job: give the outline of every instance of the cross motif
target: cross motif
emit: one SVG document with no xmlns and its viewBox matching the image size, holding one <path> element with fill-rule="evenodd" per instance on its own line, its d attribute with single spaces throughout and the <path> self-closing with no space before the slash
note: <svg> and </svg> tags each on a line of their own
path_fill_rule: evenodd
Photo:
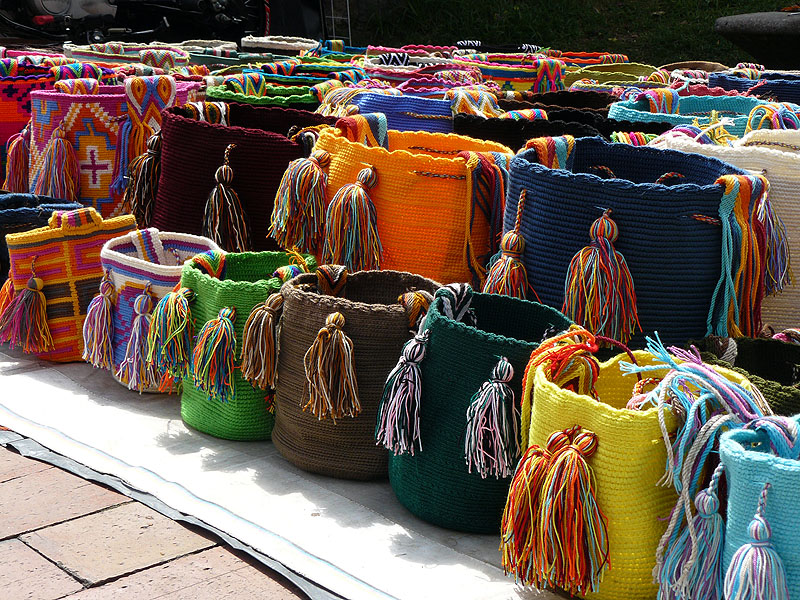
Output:
<svg viewBox="0 0 800 600">
<path fill-rule="evenodd" d="M 86 149 L 87 158 L 88 162 L 82 162 L 79 169 L 83 172 L 88 172 L 90 176 L 90 187 L 99 187 L 99 173 L 111 172 L 111 163 L 107 160 L 98 160 L 98 148 L 95 146 L 91 146 Z"/>
</svg>

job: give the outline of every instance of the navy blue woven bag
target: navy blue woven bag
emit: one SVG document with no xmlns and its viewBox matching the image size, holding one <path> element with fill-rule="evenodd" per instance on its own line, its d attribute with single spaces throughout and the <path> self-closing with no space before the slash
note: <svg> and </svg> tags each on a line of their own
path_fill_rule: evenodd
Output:
<svg viewBox="0 0 800 600">
<path fill-rule="evenodd" d="M 752 93 L 763 98 L 772 98 L 779 102 L 788 102 L 800 104 L 800 74 L 784 72 L 764 71 L 756 71 L 758 78 L 754 79 L 738 74 L 734 71 L 723 71 L 709 74 L 709 87 L 720 87 L 727 90 L 735 90 L 743 92 L 752 91 Z"/>
<path fill-rule="evenodd" d="M 725 311 L 710 311 L 714 302 L 722 303 L 724 294 L 717 286 L 723 276 L 722 251 L 723 229 L 720 209 L 724 194 L 732 191 L 716 181 L 723 175 L 742 175 L 746 173 L 722 161 L 681 152 L 608 143 L 600 138 L 565 138 L 532 139 L 527 150 L 512 158 L 503 232 L 515 230 L 519 199 L 523 189 L 525 200 L 517 228 L 525 243 L 522 258 L 530 285 L 542 303 L 562 309 L 565 297 L 565 285 L 573 256 L 590 245 L 590 230 L 608 208 L 619 234 L 612 247 L 623 256 L 634 282 L 639 324 L 631 343 L 641 346 L 643 333 L 658 331 L 665 344 L 678 344 L 708 331 L 710 322 L 715 331 L 726 324 Z M 526 296 L 536 299 L 530 288 Z M 573 145 L 566 151 L 565 139 Z"/>
<path fill-rule="evenodd" d="M 9 269 L 9 258 L 5 238 L 6 234 L 26 231 L 46 225 L 53 211 L 66 211 L 82 208 L 81 204 L 60 200 L 45 196 L 39 196 L 31 194 L 0 191 L 0 282 L 5 282 Z"/>
</svg>

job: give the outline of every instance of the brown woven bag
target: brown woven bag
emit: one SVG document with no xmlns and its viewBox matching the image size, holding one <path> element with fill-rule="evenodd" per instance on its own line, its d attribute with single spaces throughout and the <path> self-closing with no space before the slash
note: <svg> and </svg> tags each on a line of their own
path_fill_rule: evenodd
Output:
<svg viewBox="0 0 800 600">
<path fill-rule="evenodd" d="M 376 444 L 374 435 L 379 406 L 386 378 L 394 367 L 404 345 L 411 337 L 439 284 L 420 276 L 394 271 L 363 271 L 348 275 L 344 268 L 325 265 L 314 274 L 299 275 L 282 286 L 283 310 L 280 321 L 275 402 L 275 424 L 271 440 L 285 458 L 303 470 L 341 478 L 364 480 L 387 476 L 387 451 Z M 337 337 L 352 350 L 352 362 L 349 371 L 345 366 L 347 352 L 341 353 L 326 363 L 325 357 L 331 357 L 330 346 Z M 320 399 L 320 378 L 329 380 L 329 405 Z M 322 358 L 324 368 L 315 369 L 316 358 Z"/>
</svg>

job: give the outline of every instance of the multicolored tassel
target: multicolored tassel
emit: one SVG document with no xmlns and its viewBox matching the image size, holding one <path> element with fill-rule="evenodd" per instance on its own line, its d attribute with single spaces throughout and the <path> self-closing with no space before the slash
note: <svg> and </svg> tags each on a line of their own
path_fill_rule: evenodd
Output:
<svg viewBox="0 0 800 600">
<path fill-rule="evenodd" d="M 151 324 L 151 311 L 153 307 L 153 299 L 150 293 L 148 284 L 144 291 L 134 299 L 133 307 L 135 314 L 129 339 L 126 346 L 125 355 L 116 373 L 117 378 L 130 389 L 141 392 L 156 387 L 158 383 L 158 378 L 156 370 L 153 364 L 147 361 L 148 345 L 148 340 Z"/>
<path fill-rule="evenodd" d="M 420 418 L 421 377 L 420 364 L 425 356 L 426 347 L 429 337 L 429 331 L 425 330 L 417 334 L 405 344 L 398 362 L 387 378 L 381 400 L 376 430 L 376 439 L 378 444 L 382 445 L 396 455 L 411 454 L 422 450 Z"/>
<path fill-rule="evenodd" d="M 290 162 L 282 178 L 276 194 L 269 233 L 283 248 L 296 247 L 305 252 L 316 252 L 324 233 L 325 205 L 325 198 L 327 182 L 327 175 L 325 171 L 330 162 L 330 154 L 323 150 L 313 152 L 308 158 L 301 158 Z"/>
<path fill-rule="evenodd" d="M 241 367 L 242 377 L 252 385 L 264 390 L 275 387 L 277 376 L 278 327 L 280 315 L 284 300 L 280 293 L 272 293 L 266 301 L 258 304 L 253 308 L 244 326 L 241 356 Z"/>
<path fill-rule="evenodd" d="M 43 165 L 40 174 L 35 183 L 33 193 L 73 201 L 78 200 L 79 184 L 79 170 L 74 148 L 70 142 L 65 138 L 64 123 L 62 122 L 54 130 L 44 152 Z"/>
<path fill-rule="evenodd" d="M 11 192 L 28 193 L 29 187 L 30 139 L 31 135 L 30 131 L 31 121 L 18 133 L 11 136 L 8 141 L 6 147 L 6 169 L 4 189 Z"/>
<path fill-rule="evenodd" d="M 224 159 L 224 164 L 218 168 L 215 175 L 216 185 L 210 194 L 206 203 L 202 231 L 204 235 L 210 238 L 229 252 L 243 252 L 252 249 L 250 230 L 246 215 L 239 198 L 235 191 L 231 186 L 234 174 L 229 164 L 231 151 L 235 148 L 237 144 L 229 144 L 225 150 Z"/>
<path fill-rule="evenodd" d="M 194 292 L 188 288 L 181 288 L 177 291 L 167 293 L 158 303 L 153 311 L 148 338 L 148 350 L 147 361 L 152 363 L 158 372 L 172 379 L 181 379 L 188 373 L 189 357 L 189 350 L 192 338 L 192 318 L 189 304 L 194 298 Z"/>
<path fill-rule="evenodd" d="M 306 379 L 305 394 L 308 399 L 303 410 L 309 410 L 320 420 L 330 415 L 335 424 L 337 418 L 357 416 L 361 410 L 358 394 L 357 378 L 354 371 L 353 342 L 344 332 L 345 318 L 340 312 L 334 312 L 327 316 L 324 327 L 320 329 L 316 338 L 304 357 L 304 363 Z"/>
<path fill-rule="evenodd" d="M 368 193 L 377 183 L 378 179 L 376 170 L 370 166 L 360 171 L 356 183 L 343 186 L 336 194 L 327 208 L 325 228 L 325 240 L 323 256 L 325 262 L 345 265 L 349 270 L 368 270 L 380 268 L 381 255 L 383 251 L 377 227 L 377 219 L 375 207 Z"/>
<path fill-rule="evenodd" d="M 783 562 L 771 542 L 771 528 L 765 516 L 767 493 L 772 484 L 766 483 L 761 493 L 756 513 L 749 526 L 750 541 L 739 548 L 733 556 L 725 577 L 724 590 L 725 600 L 789 600 L 789 594 Z"/>
<path fill-rule="evenodd" d="M 514 375 L 514 369 L 506 357 L 501 357 L 493 369 L 491 376 L 472 397 L 470 405 L 467 410 L 467 423 L 465 439 L 465 458 L 469 472 L 477 471 L 484 479 L 491 475 L 498 479 L 512 476 L 519 454 L 519 443 L 518 428 L 519 412 L 516 406 L 514 393 L 509 384 Z"/>
<path fill-rule="evenodd" d="M 47 320 L 47 305 L 46 298 L 43 292 L 44 281 L 35 275 L 35 256 L 31 264 L 31 277 L 28 281 L 25 289 L 21 290 L 6 307 L 0 317 L 0 342 L 9 342 L 11 349 L 20 344 L 25 353 L 39 353 L 53 350 L 54 346 Z"/>
<path fill-rule="evenodd" d="M 12 280 L 9 276 L 0 288 L 0 314 L 3 313 L 14 298 L 16 292 Z"/>
<path fill-rule="evenodd" d="M 147 142 L 147 151 L 133 159 L 129 165 L 128 178 L 123 199 L 123 211 L 133 214 L 139 227 L 144 228 L 148 227 L 151 221 L 153 208 L 156 196 L 160 174 L 161 138 L 160 132 L 151 136 Z"/>
<path fill-rule="evenodd" d="M 115 296 L 115 289 L 107 270 L 100 284 L 98 293 L 89 304 L 82 330 L 83 334 L 84 348 L 82 358 L 96 368 L 100 368 L 110 370 L 113 366 L 113 346 L 114 328 L 112 315 Z"/>
<path fill-rule="evenodd" d="M 526 269 L 522 259 L 525 247 L 525 242 L 520 232 L 521 220 L 524 209 L 526 190 L 523 189 L 520 193 L 516 211 L 516 218 L 514 228 L 503 235 L 500 246 L 502 254 L 498 260 L 492 265 L 483 288 L 484 293 L 504 294 L 512 297 L 524 299 L 529 286 Z"/>
<path fill-rule="evenodd" d="M 565 295 L 562 312 L 576 322 L 586 327 L 594 333 L 627 343 L 637 328 L 641 329 L 638 319 L 637 305 L 633 279 L 623 256 L 615 250 L 613 243 L 617 240 L 619 232 L 616 224 L 610 217 L 610 208 L 590 227 L 591 244 L 576 253 L 570 264 L 565 287 Z"/>
<path fill-rule="evenodd" d="M 233 377 L 236 349 L 236 335 L 233 322 L 236 316 L 236 311 L 234 307 L 227 307 L 220 310 L 218 317 L 207 322 L 198 334 L 192 356 L 191 369 L 194 385 L 199 389 L 203 391 L 212 399 L 227 403 L 233 396 Z"/>
</svg>

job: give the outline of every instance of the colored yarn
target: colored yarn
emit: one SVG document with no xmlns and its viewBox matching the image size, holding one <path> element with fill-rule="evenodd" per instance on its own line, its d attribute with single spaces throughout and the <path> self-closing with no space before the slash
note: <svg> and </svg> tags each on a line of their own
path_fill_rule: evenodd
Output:
<svg viewBox="0 0 800 600">
<path fill-rule="evenodd" d="M 42 195 L 74 201 L 79 197 L 79 188 L 78 165 L 73 145 L 65 137 L 64 123 L 62 122 L 53 132 L 45 150 L 42 171 L 35 184 L 33 192 L 38 195 Z"/>
<path fill-rule="evenodd" d="M 316 338 L 304 357 L 304 363 L 307 385 L 304 393 L 308 399 L 304 407 L 320 420 L 329 415 L 335 424 L 337 418 L 358 416 L 361 410 L 358 395 L 357 381 L 353 365 L 353 343 L 343 330 L 345 323 L 344 316 L 337 311 L 328 315 L 324 327 L 320 329 Z"/>
<path fill-rule="evenodd" d="M 230 166 L 230 154 L 237 144 L 228 144 L 224 154 L 224 164 L 217 169 L 215 176 L 216 184 L 209 195 L 206 203 L 203 224 L 203 235 L 210 238 L 224 249 L 231 252 L 242 252 L 251 250 L 252 246 L 249 223 L 240 200 L 235 191 L 231 186 L 234 175 L 233 170 Z"/>
<path fill-rule="evenodd" d="M 325 262 L 345 265 L 350 271 L 380 269 L 381 255 L 383 251 L 377 227 L 377 217 L 374 205 L 368 193 L 378 182 L 377 172 L 373 168 L 369 167 L 360 171 L 356 183 L 343 186 L 332 199 L 327 209 L 325 228 L 325 241 L 323 256 Z"/>
<path fill-rule="evenodd" d="M 503 294 L 518 298 L 525 298 L 528 289 L 534 290 L 528 281 L 527 274 L 522 258 L 525 248 L 525 242 L 523 237 L 520 233 L 520 225 L 525 203 L 526 190 L 522 189 L 516 209 L 516 216 L 514 228 L 503 235 L 500 246 L 501 250 L 501 256 L 491 267 L 486 279 L 483 289 L 483 293 L 490 293 Z"/>
<path fill-rule="evenodd" d="M 419 328 L 432 301 L 433 297 L 430 293 L 424 290 L 414 290 L 416 291 L 406 292 L 398 297 L 397 302 L 403 307 L 408 317 L 409 329 L 414 330 Z"/>
<path fill-rule="evenodd" d="M 657 137 L 659 137 L 655 134 L 649 134 L 638 132 L 612 132 L 611 137 L 612 142 L 628 144 L 634 146 L 644 146 Z"/>
<path fill-rule="evenodd" d="M 539 162 L 546 167 L 553 169 L 567 169 L 567 163 L 575 145 L 575 137 L 568 135 L 557 137 L 549 137 L 535 138 L 528 141 L 525 146 L 526 149 L 531 148 L 535 149 Z"/>
<path fill-rule="evenodd" d="M 12 192 L 27 193 L 29 190 L 29 181 L 30 141 L 31 137 L 30 122 L 20 132 L 10 137 L 6 145 L 6 168 L 4 189 Z"/>
<path fill-rule="evenodd" d="M 189 304 L 194 297 L 193 291 L 188 288 L 181 288 L 177 291 L 168 293 L 160 300 L 153 311 L 151 325 L 148 337 L 148 361 L 152 363 L 161 375 L 167 375 L 173 379 L 180 380 L 188 373 L 189 361 L 189 354 L 192 337 L 192 322 Z"/>
<path fill-rule="evenodd" d="M 5 311 L 14 298 L 15 294 L 13 279 L 7 278 L 0 289 L 0 316 Z"/>
<path fill-rule="evenodd" d="M 149 227 L 152 217 L 153 208 L 157 192 L 160 173 L 161 138 L 158 133 L 151 136 L 147 142 L 147 151 L 137 157 L 130 163 L 127 184 L 124 195 L 123 204 L 123 211 L 133 213 L 140 228 Z"/>
<path fill-rule="evenodd" d="M 245 324 L 242 336 L 241 367 L 242 377 L 256 387 L 264 390 L 275 387 L 277 372 L 278 324 L 284 300 L 280 293 L 273 293 L 263 302 L 254 307 Z"/>
<path fill-rule="evenodd" d="M 53 349 L 54 345 L 47 320 L 47 301 L 43 291 L 44 283 L 41 278 L 36 277 L 34 257 L 31 267 L 31 277 L 28 281 L 25 289 L 21 290 L 7 306 L 0 316 L 0 342 L 8 342 L 11 348 L 21 345 L 25 353 L 45 352 Z"/>
<path fill-rule="evenodd" d="M 749 113 L 746 124 L 745 133 L 755 130 L 764 129 L 800 129 L 800 107 L 790 103 L 765 103 L 754 107 Z"/>
<path fill-rule="evenodd" d="M 83 327 L 83 338 L 84 344 L 83 359 L 94 367 L 110 370 L 113 365 L 113 338 L 114 332 L 112 316 L 112 309 L 115 299 L 115 289 L 108 272 L 105 272 L 99 287 L 99 292 L 92 300 L 89 305 Z"/>
<path fill-rule="evenodd" d="M 316 271 L 317 283 L 317 291 L 322 294 L 337 297 L 343 294 L 349 276 L 347 268 L 341 265 L 323 264 L 318 267 Z"/>
<path fill-rule="evenodd" d="M 65 94 L 78 95 L 100 95 L 100 80 L 90 78 L 80 79 L 68 79 L 54 82 L 54 89 Z"/>
<path fill-rule="evenodd" d="M 147 286 L 143 292 L 135 298 L 133 307 L 135 314 L 131 329 L 130 336 L 126 345 L 125 355 L 116 373 L 116 377 L 131 390 L 141 391 L 154 388 L 158 383 L 158 377 L 154 364 L 147 360 L 149 331 L 151 326 L 151 311 L 153 307 L 153 300 Z"/>
<path fill-rule="evenodd" d="M 637 102 L 647 101 L 649 108 L 649 112 L 653 113 L 672 114 L 679 114 L 680 98 L 678 92 L 670 88 L 663 88 L 659 89 L 650 89 L 642 91 L 633 98 Z"/>
<path fill-rule="evenodd" d="M 455 88 L 446 90 L 444 96 L 444 100 L 449 101 L 451 105 L 452 114 L 470 114 L 482 116 L 489 118 L 502 116 L 505 112 L 498 106 L 496 98 L 493 94 L 478 90 L 472 90 L 461 88 Z"/>
<path fill-rule="evenodd" d="M 192 354 L 191 371 L 193 382 L 196 387 L 207 394 L 211 399 L 227 402 L 233 399 L 233 375 L 236 352 L 236 335 L 233 323 L 236 316 L 236 309 L 227 307 L 220 310 L 218 317 L 206 322 L 198 334 Z"/>
</svg>

